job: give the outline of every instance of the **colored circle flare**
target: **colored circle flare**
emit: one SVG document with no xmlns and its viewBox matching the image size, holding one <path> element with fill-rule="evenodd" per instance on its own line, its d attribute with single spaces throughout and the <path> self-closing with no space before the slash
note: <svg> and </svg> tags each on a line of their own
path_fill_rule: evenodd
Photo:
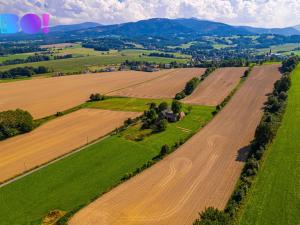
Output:
<svg viewBox="0 0 300 225">
<path fill-rule="evenodd" d="M 40 17 L 35 14 L 27 14 L 23 16 L 20 22 L 20 25 L 24 33 L 30 34 L 34 34 L 40 32 L 42 23 Z"/>
</svg>

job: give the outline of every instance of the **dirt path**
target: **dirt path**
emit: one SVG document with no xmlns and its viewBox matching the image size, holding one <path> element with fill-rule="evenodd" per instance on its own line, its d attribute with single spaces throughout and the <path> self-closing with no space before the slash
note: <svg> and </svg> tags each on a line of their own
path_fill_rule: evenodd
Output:
<svg viewBox="0 0 300 225">
<path fill-rule="evenodd" d="M 75 112 L 49 122 L 33 131 L 29 133 L 17 136 L 0 142 L 0 182 L 1 182 L 50 161 L 82 146 L 105 135 L 123 124 L 126 119 L 130 117 L 135 117 L 139 115 L 139 113 L 133 112 L 120 112 L 104 110 L 90 109 L 83 109 Z"/>
<path fill-rule="evenodd" d="M 88 100 L 91 93 L 99 92 L 103 94 L 113 91 L 139 84 L 155 79 L 159 78 L 173 72 L 173 70 L 162 70 L 162 71 L 150 73 L 144 72 L 126 71 L 84 75 L 77 75 L 40 79 L 36 79 L 0 84 L 0 111 L 19 108 L 29 111 L 35 119 L 44 117 L 76 106 Z"/>
<path fill-rule="evenodd" d="M 255 130 L 262 116 L 261 109 L 266 98 L 266 94 L 272 91 L 273 84 L 280 76 L 277 65 L 269 65 L 253 69 L 252 73 L 225 108 L 205 127 L 175 152 L 157 164 L 104 195 L 77 213 L 68 224 L 75 225 L 134 225 L 190 225 L 198 217 L 198 212 L 209 206 L 224 208 L 234 188 L 244 163 L 240 160 L 245 152 L 245 148 L 253 138 Z"/>
<path fill-rule="evenodd" d="M 215 106 L 221 103 L 225 97 L 229 95 L 229 94 L 239 82 L 244 73 L 247 68 L 241 67 L 234 67 L 230 68 L 220 68 L 215 71 L 204 80 L 192 94 L 184 99 L 183 102 L 193 104 L 206 105 Z"/>
<path fill-rule="evenodd" d="M 205 69 L 199 68 L 188 68 L 182 69 L 175 70 L 167 75 L 151 81 L 136 86 L 123 89 L 122 90 L 110 93 L 110 95 L 121 96 L 133 97 L 140 98 L 153 98 L 157 99 L 164 98 L 174 98 L 175 94 L 183 90 L 187 82 L 191 79 L 196 76 L 201 76 L 205 71 Z"/>
</svg>

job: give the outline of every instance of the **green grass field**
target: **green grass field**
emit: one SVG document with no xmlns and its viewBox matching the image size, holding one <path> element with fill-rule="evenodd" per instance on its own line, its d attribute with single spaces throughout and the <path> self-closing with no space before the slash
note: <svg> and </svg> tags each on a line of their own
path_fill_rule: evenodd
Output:
<svg viewBox="0 0 300 225">
<path fill-rule="evenodd" d="M 135 61 L 144 61 L 156 63 L 169 63 L 174 61 L 181 62 L 186 62 L 191 57 L 186 55 L 182 55 L 178 53 L 174 53 L 175 56 L 181 58 L 174 58 L 152 57 L 146 56 L 141 54 L 148 54 L 155 51 L 143 50 L 139 50 L 131 49 L 120 51 L 113 50 L 109 52 L 102 52 L 91 49 L 83 48 L 79 46 L 75 47 L 67 47 L 55 53 L 57 55 L 74 54 L 74 56 L 82 56 L 80 57 L 66 59 L 45 61 L 39 62 L 19 64 L 13 65 L 1 66 L 0 71 L 8 70 L 16 67 L 33 66 L 33 67 L 44 66 L 48 67 L 55 72 L 61 72 L 68 73 L 82 71 L 95 67 L 113 65 L 118 65 L 126 60 Z M 0 58 L 4 61 L 8 59 L 19 58 L 21 54 L 13 55 Z M 22 53 L 22 57 L 26 58 L 25 57 Z"/>
<path fill-rule="evenodd" d="M 243 225 L 270 225 L 300 225 L 300 155 L 299 151 L 300 147 L 300 141 L 299 137 L 300 123 L 300 64 L 292 75 L 292 86 L 289 93 L 288 105 L 282 123 L 275 140 L 266 153 L 265 159 L 252 191 L 249 194 L 248 200 L 243 210 L 240 222 Z"/>
<path fill-rule="evenodd" d="M 24 59 L 31 55 L 35 54 L 33 53 L 24 53 L 20 54 L 17 54 L 5 56 L 1 56 L 0 59 L 0 63 L 7 60 L 22 59 Z"/>
<path fill-rule="evenodd" d="M 169 104 L 171 103 L 171 99 L 164 99 L 166 100 L 160 99 L 141 99 L 137 98 L 113 97 L 114 98 L 109 98 L 103 101 L 93 102 L 89 102 L 85 103 L 85 107 L 92 108 L 104 109 L 108 109 L 118 111 L 135 111 L 142 112 L 148 109 L 149 107 L 149 103 L 153 102 L 154 103 L 159 104 L 163 101 L 165 101 Z"/>
<path fill-rule="evenodd" d="M 171 146 L 182 139 L 186 139 L 207 123 L 212 117 L 212 112 L 215 107 L 195 106 L 189 107 L 185 105 L 185 110 L 191 110 L 189 114 L 183 120 L 176 123 L 169 124 L 167 130 L 161 133 L 154 134 L 147 137 L 140 141 L 132 141 L 126 138 L 126 134 L 127 130 L 123 133 L 109 137 L 75 154 L 55 163 L 32 174 L 0 189 L 0 217 L 1 225 L 40 225 L 43 217 L 51 210 L 58 209 L 65 211 L 70 211 L 78 207 L 85 205 L 103 193 L 119 183 L 122 177 L 126 174 L 134 171 L 150 160 L 159 153 L 162 145 L 167 144 Z M 106 100 L 113 105 L 112 101 L 120 103 L 124 101 L 127 109 L 133 109 L 142 110 L 147 103 L 153 100 L 144 100 L 144 104 L 136 100 L 132 100 L 130 107 L 126 98 Z M 105 106 L 94 103 L 100 108 L 109 108 L 107 103 Z M 137 102 L 137 106 L 134 106 L 133 102 Z"/>
</svg>

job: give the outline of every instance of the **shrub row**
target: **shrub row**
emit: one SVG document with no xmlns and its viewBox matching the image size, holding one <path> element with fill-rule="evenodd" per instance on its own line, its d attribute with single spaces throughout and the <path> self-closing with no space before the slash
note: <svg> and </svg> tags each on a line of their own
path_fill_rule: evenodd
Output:
<svg viewBox="0 0 300 225">
<path fill-rule="evenodd" d="M 201 77 L 200 79 L 197 77 L 192 78 L 192 79 L 187 82 L 185 87 L 184 90 L 183 90 L 175 95 L 175 99 L 178 100 L 182 99 L 189 95 L 193 93 L 193 92 L 199 84 L 202 81 L 217 68 L 215 67 L 208 67 L 205 72 Z"/>
<path fill-rule="evenodd" d="M 264 108 L 264 114 L 256 130 L 254 139 L 251 144 L 249 154 L 239 180 L 233 193 L 224 211 L 221 211 L 210 207 L 201 213 L 199 219 L 195 221 L 194 225 L 208 225 L 212 224 L 217 225 L 233 224 L 237 219 L 238 213 L 245 198 L 245 197 L 249 190 L 260 167 L 262 157 L 267 147 L 273 140 L 281 123 L 286 106 L 287 96 L 287 92 L 291 84 L 290 78 L 288 73 L 285 73 L 274 85 L 273 91 L 269 96 Z M 283 71 L 289 71 L 289 68 L 295 68 L 299 60 L 295 60 L 292 65 L 289 63 L 283 62 L 281 69 Z"/>
</svg>

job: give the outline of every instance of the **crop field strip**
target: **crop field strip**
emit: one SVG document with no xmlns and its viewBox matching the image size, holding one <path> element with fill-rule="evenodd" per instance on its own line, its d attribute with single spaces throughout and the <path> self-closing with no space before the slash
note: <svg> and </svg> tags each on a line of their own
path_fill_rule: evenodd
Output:
<svg viewBox="0 0 300 225">
<path fill-rule="evenodd" d="M 263 163 L 258 174 L 258 176 L 243 209 L 239 224 L 244 225 L 260 224 L 287 225 L 292 225 L 299 224 L 300 218 L 300 197 L 300 156 L 299 152 L 300 146 L 299 136 L 300 122 L 300 64 L 291 75 L 292 85 L 288 94 L 288 104 L 282 122 L 275 139 L 268 149 Z"/>
<path fill-rule="evenodd" d="M 244 149 L 248 146 L 254 135 L 255 130 L 262 116 L 261 109 L 266 98 L 266 94 L 272 91 L 274 82 L 280 77 L 277 65 L 266 65 L 268 66 L 255 67 L 247 79 L 223 110 L 206 126 L 176 151 L 163 160 L 147 170 L 107 193 L 77 213 L 70 221 L 69 225 L 90 225 L 139 224 L 155 225 L 164 224 L 191 224 L 197 217 L 199 212 L 206 207 L 212 206 L 223 209 L 227 202 L 243 167 L 243 159 Z"/>
<path fill-rule="evenodd" d="M 19 108 L 29 111 L 33 116 L 36 119 L 51 115 L 78 105 L 88 100 L 90 94 L 98 92 L 102 94 L 116 90 L 118 90 L 153 80 L 165 76 L 169 73 L 173 72 L 173 70 L 162 70 L 162 71 L 150 73 L 144 72 L 127 71 L 103 73 L 99 74 L 79 75 L 30 80 L 0 84 L 0 111 Z"/>
<path fill-rule="evenodd" d="M 32 132 L 8 139 L 0 142 L 0 182 L 2 182 L 50 161 L 74 150 L 90 142 L 103 136 L 117 128 L 120 127 L 127 118 L 134 118 L 141 114 L 140 113 L 134 112 L 122 112 L 94 109 L 82 109 L 68 115 L 58 118 L 43 125 Z"/>
<path fill-rule="evenodd" d="M 140 98 L 150 98 L 154 99 L 169 98 L 174 98 L 175 94 L 182 90 L 187 82 L 194 77 L 200 77 L 205 71 L 205 69 L 197 68 L 189 68 L 185 69 L 179 69 L 167 75 L 151 81 L 138 85 L 120 90 L 119 91 L 111 92 L 110 95 L 117 96 L 122 96 Z"/>
<path fill-rule="evenodd" d="M 206 105 L 215 106 L 221 103 L 225 97 L 229 95 L 233 88 L 238 84 L 240 79 L 243 75 L 247 68 L 241 67 L 233 67 L 231 68 L 220 68 L 215 71 L 211 74 L 202 82 L 200 84 L 197 88 L 191 95 L 186 97 L 183 101 L 184 103 L 193 104 Z"/>
<path fill-rule="evenodd" d="M 131 129 L 125 131 L 118 135 L 110 136 L 78 152 L 60 160 L 14 182 L 0 188 L 0 217 L 1 225 L 7 225 L 16 224 L 20 225 L 27 224 L 40 225 L 43 217 L 49 212 L 54 209 L 59 209 L 68 212 L 88 203 L 97 197 L 118 184 L 124 175 L 132 172 L 141 167 L 159 153 L 162 145 L 166 144 L 172 146 L 182 140 L 188 138 L 211 120 L 214 107 L 204 106 L 192 106 L 184 105 L 184 110 L 189 112 L 184 119 L 176 123 L 170 123 L 164 132 L 153 134 L 146 138 L 140 141 L 133 141 L 126 138 L 127 134 L 132 134 Z M 128 111 L 132 106 L 132 111 L 136 109 L 142 110 L 149 107 L 149 103 L 153 100 L 131 99 L 129 104 L 126 98 L 114 98 L 99 102 L 95 102 L 96 107 L 109 109 L 109 105 L 118 104 L 119 107 L 126 106 Z M 104 105 L 105 101 L 110 101 Z M 93 104 L 89 102 L 89 107 Z M 185 127 L 185 131 L 181 130 Z"/>
</svg>

